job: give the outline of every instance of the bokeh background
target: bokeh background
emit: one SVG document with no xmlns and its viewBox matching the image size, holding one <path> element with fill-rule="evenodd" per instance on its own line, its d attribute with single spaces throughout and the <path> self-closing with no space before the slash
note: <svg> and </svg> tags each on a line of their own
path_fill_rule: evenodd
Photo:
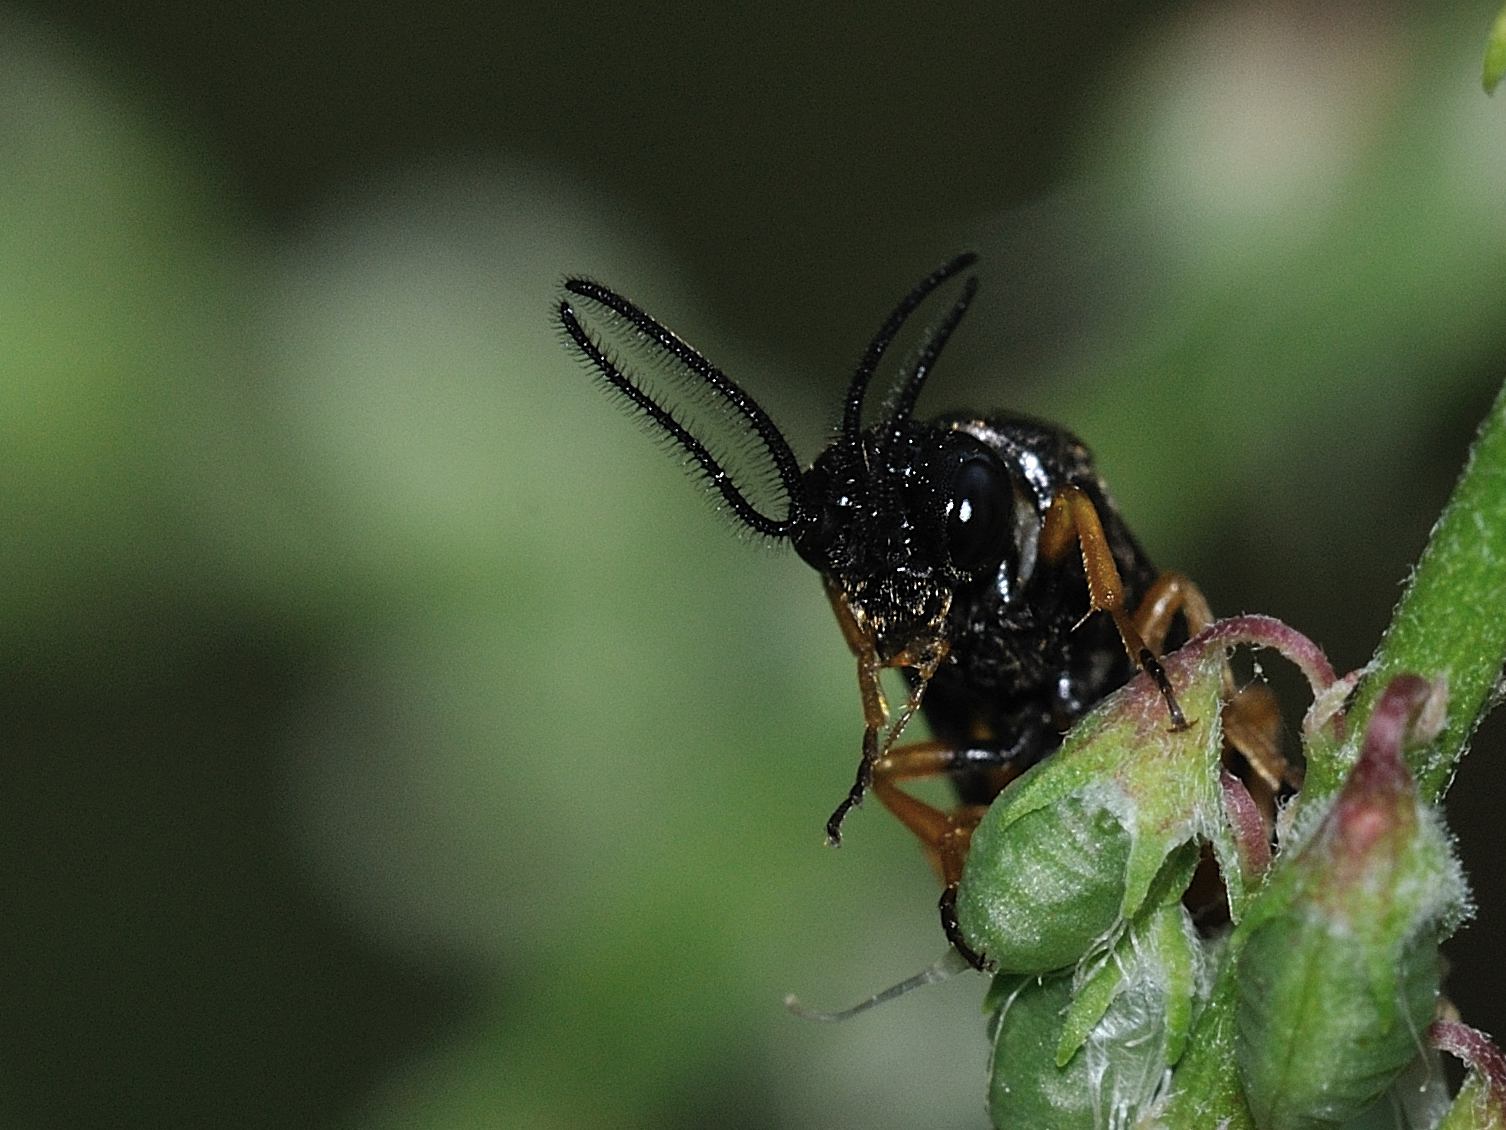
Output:
<svg viewBox="0 0 1506 1130">
<path fill-rule="evenodd" d="M 561 276 L 585 271 L 634 296 L 740 377 L 810 456 L 833 420 L 839 387 L 881 316 L 918 276 L 959 247 L 983 252 L 983 292 L 926 396 L 929 409 L 1013 407 L 1067 423 L 1092 443 L 1121 506 L 1159 561 L 1196 576 L 1218 609 L 1278 614 L 1323 643 L 1341 670 L 1365 662 L 1506 366 L 1506 105 L 1482 95 L 1477 72 L 1493 4 L 1267 3 L 828 7 L 433 3 L 215 5 L 8 0 L 0 18 L 0 633 L 4 931 L 0 1125 L 50 1126 L 575 1127 L 975 1127 L 984 1124 L 982 984 L 963 977 L 836 1028 L 785 1014 L 783 993 L 834 1007 L 902 978 L 940 955 L 932 880 L 913 843 L 873 805 L 853 817 L 841 852 L 822 847 L 822 821 L 851 778 L 859 717 L 851 667 L 815 580 L 795 558 L 739 539 L 562 351 L 549 312 Z M 1499 790 L 1506 733 L 1483 729 L 1450 806 L 1482 902 L 1478 921 L 1450 946 L 1453 992 L 1471 1022 L 1506 1032 Z"/>
</svg>

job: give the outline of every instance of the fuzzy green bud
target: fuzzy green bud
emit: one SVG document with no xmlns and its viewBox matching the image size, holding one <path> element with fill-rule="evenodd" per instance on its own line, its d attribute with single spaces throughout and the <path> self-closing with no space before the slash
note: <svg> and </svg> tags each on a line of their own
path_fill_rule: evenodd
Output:
<svg viewBox="0 0 1506 1130">
<path fill-rule="evenodd" d="M 1241 849 L 1228 791 L 1220 781 L 1222 681 L 1228 649 L 1242 642 L 1276 648 L 1298 663 L 1317 687 L 1333 677 L 1314 645 L 1280 623 L 1263 617 L 1244 617 L 1216 624 L 1161 662 L 1190 723 L 1178 731 L 1171 727 L 1165 701 L 1149 677 L 1136 677 L 1078 722 L 1055 754 L 1030 770 L 999 796 L 974 832 L 956 903 L 959 923 L 966 942 L 1004 973 L 1037 974 L 1067 967 L 1108 946 L 1124 924 L 1158 900 L 1178 898 L 1188 883 L 1200 844 L 1211 844 L 1220 864 L 1235 916 L 1240 913 L 1251 852 Z"/>
<path fill-rule="evenodd" d="M 1221 804 L 1216 775 L 1220 744 L 1219 701 L 1222 649 L 1199 649 L 1197 660 L 1175 666 L 1176 688 L 1185 712 L 1195 720 L 1185 731 L 1171 732 L 1164 703 L 1148 679 L 1137 679 L 1107 699 L 1075 727 L 1058 753 L 1035 767 L 1000 796 L 974 832 L 958 898 L 958 918 L 966 940 L 1004 973 L 1036 974 L 1066 967 L 1108 944 L 1116 928 L 1140 909 L 1165 862 Z"/>
<path fill-rule="evenodd" d="M 1415 1057 L 1434 1010 L 1440 984 L 1439 940 L 1456 925 L 1467 904 L 1464 883 L 1448 837 L 1436 813 L 1421 804 L 1402 756 L 1404 740 L 1432 690 L 1422 679 L 1404 675 L 1388 687 L 1371 720 L 1360 759 L 1330 809 L 1293 857 L 1277 868 L 1264 895 L 1235 937 L 1239 992 L 1236 1020 L 1236 1059 L 1251 1112 L 1264 1130 L 1311 1130 L 1342 1125 L 1375 1103 Z"/>
<path fill-rule="evenodd" d="M 1124 933 L 1117 945 L 1090 969 L 1044 977 L 999 976 L 989 998 L 997 1009 L 991 1026 L 994 1044 L 989 1111 L 996 1127 L 1049 1127 L 1069 1130 L 1131 1125 L 1184 1049 L 1199 989 L 1205 982 L 1200 947 L 1187 914 L 1178 904 L 1162 905 Z"/>
<path fill-rule="evenodd" d="M 1124 822 L 1125 801 L 1111 786 L 1088 786 L 1048 806 L 1028 812 L 999 831 L 999 821 L 975 832 L 959 900 L 959 916 L 966 938 L 1003 972 L 1038 973 L 1069 967 L 1109 934 L 1120 920 L 1125 870 L 1130 854 L 1130 833 Z M 990 879 L 985 885 L 976 879 L 985 866 Z"/>
</svg>

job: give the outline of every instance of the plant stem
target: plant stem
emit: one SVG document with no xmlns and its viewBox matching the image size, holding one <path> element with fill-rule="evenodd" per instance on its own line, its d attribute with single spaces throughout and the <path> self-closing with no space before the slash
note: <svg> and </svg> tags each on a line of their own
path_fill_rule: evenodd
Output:
<svg viewBox="0 0 1506 1130">
<path fill-rule="evenodd" d="M 1466 466 L 1397 607 L 1392 620 L 1360 684 L 1348 715 L 1347 740 L 1338 748 L 1317 743 L 1309 753 L 1308 777 L 1302 793 L 1308 800 L 1333 794 L 1358 756 L 1359 742 L 1381 692 L 1397 674 L 1413 673 L 1444 682 L 1447 689 L 1446 719 L 1437 739 L 1407 755 L 1422 797 L 1434 802 L 1444 793 L 1480 719 L 1500 699 L 1502 667 L 1506 659 L 1506 391 L 1504 387 L 1482 424 Z"/>
</svg>

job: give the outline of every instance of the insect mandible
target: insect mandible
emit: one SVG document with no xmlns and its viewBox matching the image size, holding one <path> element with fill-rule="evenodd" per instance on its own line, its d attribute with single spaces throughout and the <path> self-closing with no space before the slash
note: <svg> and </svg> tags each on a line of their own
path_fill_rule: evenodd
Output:
<svg viewBox="0 0 1506 1130">
<path fill-rule="evenodd" d="M 1207 602 L 1184 575 L 1156 570 L 1114 506 L 1084 444 L 1062 428 L 1020 415 L 955 413 L 918 421 L 913 413 L 922 388 L 977 292 L 977 276 L 964 277 L 957 297 L 904 365 L 877 421 L 862 423 L 875 373 L 903 325 L 934 292 L 972 267 L 977 256 L 964 252 L 918 282 L 883 321 L 848 384 L 835 437 L 804 471 L 782 433 L 752 397 L 684 340 L 618 293 L 585 278 L 568 278 L 556 313 L 567 340 L 607 388 L 682 450 L 737 522 L 760 536 L 787 541 L 820 575 L 846 642 L 856 657 L 864 727 L 856 779 L 827 822 L 827 838 L 837 845 L 845 818 L 870 790 L 925 846 L 944 882 L 939 907 L 946 938 L 975 967 L 985 963 L 962 939 L 956 920 L 956 893 L 972 832 L 985 809 L 1010 780 L 1056 749 L 1072 722 L 1141 669 L 1157 682 L 1173 729 L 1186 722 L 1157 656 L 1166 644 L 1211 622 Z M 947 812 L 901 789 L 903 782 L 938 776 L 950 779 L 959 803 Z M 887 667 L 901 670 L 909 690 L 905 703 L 892 716 L 879 676 Z M 1280 781 L 1279 754 L 1247 751 L 1251 768 L 1275 788 Z M 899 735 L 918 709 L 933 732 L 929 740 L 899 744 Z M 645 359 L 652 378 L 619 363 L 627 351 Z M 773 509 L 751 497 L 764 484 L 773 487 Z M 712 427 L 689 419 L 696 405 L 711 411 Z"/>
</svg>

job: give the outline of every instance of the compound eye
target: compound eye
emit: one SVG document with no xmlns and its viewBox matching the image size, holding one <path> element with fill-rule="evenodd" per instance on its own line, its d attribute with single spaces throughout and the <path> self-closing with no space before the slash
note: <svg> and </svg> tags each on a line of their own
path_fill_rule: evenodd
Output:
<svg viewBox="0 0 1506 1130">
<path fill-rule="evenodd" d="M 1014 485 L 1008 471 L 991 455 L 980 453 L 962 459 L 951 473 L 946 508 L 946 535 L 949 558 L 953 566 L 966 572 L 974 572 L 999 565 L 1012 547 L 1016 528 Z"/>
</svg>

